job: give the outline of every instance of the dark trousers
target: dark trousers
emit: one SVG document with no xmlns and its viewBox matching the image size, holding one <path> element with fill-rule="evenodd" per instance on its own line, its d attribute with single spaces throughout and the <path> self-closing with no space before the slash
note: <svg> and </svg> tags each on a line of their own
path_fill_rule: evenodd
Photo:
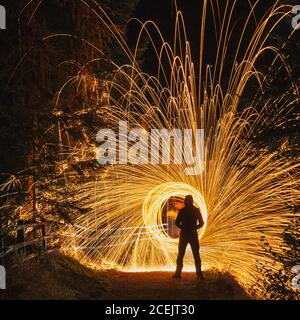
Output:
<svg viewBox="0 0 300 320">
<path fill-rule="evenodd" d="M 183 267 L 183 261 L 187 245 L 190 244 L 192 251 L 195 263 L 196 271 L 197 275 L 201 274 L 201 261 L 199 251 L 200 248 L 199 243 L 198 235 L 197 233 L 193 233 L 188 235 L 181 232 L 179 240 L 178 254 L 177 261 L 177 265 L 176 274 L 180 275 Z"/>
</svg>

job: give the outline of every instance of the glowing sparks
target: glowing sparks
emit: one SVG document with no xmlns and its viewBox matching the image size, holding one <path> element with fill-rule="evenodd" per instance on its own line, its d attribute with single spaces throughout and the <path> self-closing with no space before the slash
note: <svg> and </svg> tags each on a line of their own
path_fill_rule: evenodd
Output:
<svg viewBox="0 0 300 320">
<path fill-rule="evenodd" d="M 233 66 L 228 78 L 228 85 L 222 89 L 227 52 L 230 36 L 229 26 L 236 1 L 227 1 L 226 12 L 217 25 L 222 26 L 217 33 L 218 44 L 215 65 L 204 66 L 205 24 L 209 2 L 204 1 L 199 66 L 199 77 L 196 76 L 189 43 L 186 36 L 182 14 L 177 12 L 174 47 L 165 42 L 161 33 L 152 21 L 142 24 L 140 38 L 143 32 L 149 33 L 147 27 L 154 26 L 162 40 L 162 44 L 154 47 L 157 57 L 158 72 L 156 77 L 142 73 L 136 61 L 137 47 L 132 54 L 119 32 L 100 7 L 94 12 L 111 31 L 132 63 L 122 66 L 114 65 L 117 71 L 105 81 L 105 89 L 101 96 L 97 87 L 104 84 L 93 75 L 84 75 L 84 70 L 66 83 L 57 95 L 57 102 L 68 84 L 77 81 L 78 89 L 88 101 L 89 94 L 97 97 L 99 115 L 111 129 L 117 130 L 120 121 L 128 121 L 129 128 L 142 127 L 146 134 L 151 128 L 164 129 L 192 129 L 194 136 L 199 128 L 205 131 L 205 143 L 204 172 L 197 176 L 187 176 L 184 170 L 188 164 L 152 165 L 119 165 L 109 166 L 97 174 L 95 179 L 79 185 L 76 200 L 85 202 L 85 208 L 89 210 L 87 214 L 77 217 L 74 226 L 66 227 L 63 247 L 65 251 L 85 264 L 97 268 L 115 268 L 125 271 L 174 270 L 178 240 L 168 235 L 162 212 L 165 204 L 172 197 L 183 198 L 188 194 L 192 194 L 196 204 L 201 210 L 205 223 L 199 234 L 204 269 L 217 268 L 229 270 L 245 284 L 254 284 L 261 275 L 255 269 L 256 260 L 268 264 L 273 260 L 262 249 L 261 237 L 266 237 L 276 251 L 282 251 L 281 233 L 293 212 L 292 207 L 299 194 L 296 187 L 300 179 L 293 174 L 296 167 L 277 153 L 258 152 L 251 141 L 262 125 L 268 125 L 266 114 L 276 105 L 279 116 L 289 111 L 290 101 L 282 97 L 276 101 L 268 102 L 261 108 L 258 103 L 261 91 L 257 92 L 251 105 L 240 107 L 240 99 L 249 81 L 255 78 L 262 89 L 267 78 L 256 70 L 256 62 L 265 51 L 270 51 L 275 58 L 269 64 L 279 63 L 281 56 L 277 50 L 266 45 L 268 35 L 286 16 L 286 7 L 279 5 L 277 1 L 267 15 L 259 22 L 250 39 L 245 34 L 255 10 L 255 4 L 251 9 L 240 38 L 235 56 L 231 60 Z M 96 147 L 84 145 L 74 146 L 70 143 L 70 154 L 90 158 Z M 184 270 L 194 270 L 192 255 L 188 252 Z M 212 9 L 216 18 L 221 16 L 211 0 Z M 248 48 L 242 54 L 241 43 Z M 287 75 L 291 69 L 285 64 Z M 64 186 L 69 187 L 67 177 Z M 294 92 L 298 94 L 298 88 L 294 87 Z M 68 134 L 66 129 L 61 138 Z M 282 148 L 288 148 L 287 142 Z"/>
<path fill-rule="evenodd" d="M 78 199 L 87 198 L 86 205 L 90 214 L 78 217 L 76 223 L 87 228 L 81 230 L 69 228 L 71 235 L 65 242 L 65 250 L 84 263 L 97 268 L 116 268 L 126 271 L 174 270 L 178 239 L 171 238 L 166 232 L 162 217 L 162 210 L 166 202 L 173 197 L 181 198 L 191 193 L 205 220 L 205 225 L 200 232 L 202 261 L 205 269 L 214 267 L 231 271 L 245 284 L 254 283 L 260 276 L 254 267 L 257 261 L 269 264 L 272 260 L 262 249 L 261 238 L 267 238 L 276 251 L 282 250 L 281 234 L 293 211 L 292 205 L 296 195 L 297 179 L 290 176 L 295 167 L 277 154 L 260 153 L 257 158 L 257 151 L 250 142 L 255 133 L 265 121 L 266 111 L 279 103 L 281 112 L 288 110 L 288 105 L 283 103 L 284 99 L 267 104 L 258 112 L 257 101 L 239 113 L 239 100 L 249 80 L 254 76 L 262 87 L 266 78 L 255 70 L 256 59 L 267 49 L 274 53 L 272 64 L 281 58 L 274 48 L 265 48 L 266 39 L 263 31 L 271 30 L 274 26 L 270 24 L 273 16 L 278 15 L 278 24 L 284 17 L 284 8 L 276 3 L 270 12 L 258 25 L 242 59 L 238 63 L 239 45 L 231 73 L 228 88 L 222 92 L 221 84 L 226 56 L 225 50 L 230 40 L 225 27 L 220 31 L 218 52 L 215 66 L 207 66 L 206 76 L 202 71 L 206 68 L 201 64 L 204 53 L 204 42 L 200 50 L 200 80 L 196 81 L 188 40 L 178 31 L 184 27 L 182 14 L 178 11 L 174 51 L 167 42 L 162 42 L 161 48 L 157 48 L 159 69 L 157 77 L 152 77 L 140 71 L 136 63 L 134 54 L 130 56 L 133 64 L 119 67 L 113 79 L 106 81 L 106 85 L 110 88 L 107 107 L 101 107 L 110 127 L 116 129 L 120 120 L 127 120 L 131 128 L 145 123 L 147 128 L 177 128 L 181 129 L 192 128 L 194 132 L 199 128 L 205 129 L 205 172 L 198 176 L 187 176 L 184 172 L 184 165 L 171 164 L 166 167 L 155 165 L 125 166 L 119 165 L 107 167 L 98 180 L 79 186 Z M 189 251 L 185 264 L 185 270 L 194 270 L 192 255 Z M 204 0 L 202 39 L 204 35 L 207 4 Z M 164 55 L 168 57 L 169 63 L 161 63 Z M 137 226 L 134 230 L 123 228 L 127 226 Z M 240 42 L 246 40 L 243 31 Z M 223 24 L 231 23 L 224 18 Z M 247 24 L 253 12 L 251 11 Z M 147 29 L 146 23 L 142 29 Z"/>
</svg>

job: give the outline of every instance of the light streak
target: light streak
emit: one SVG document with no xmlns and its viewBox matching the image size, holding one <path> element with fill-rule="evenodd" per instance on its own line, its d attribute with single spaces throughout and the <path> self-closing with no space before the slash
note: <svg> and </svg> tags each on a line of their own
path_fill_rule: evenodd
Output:
<svg viewBox="0 0 300 320">
<path fill-rule="evenodd" d="M 288 14 L 289 8 L 276 0 L 265 16 L 257 24 L 250 37 L 247 31 L 260 0 L 251 6 L 238 40 L 235 55 L 229 58 L 227 50 L 232 38 L 236 33 L 229 28 L 234 18 L 234 11 L 237 1 L 226 1 L 226 13 L 220 14 L 216 1 L 203 0 L 203 11 L 199 59 L 200 70 L 196 73 L 181 11 L 177 11 L 174 44 L 167 43 L 158 27 L 152 22 L 141 23 L 141 33 L 135 49 L 131 52 L 119 30 L 95 1 L 91 10 L 115 37 L 115 41 L 123 48 L 130 62 L 122 67 L 110 61 L 115 68 L 114 74 L 103 81 L 89 71 L 94 64 L 103 61 L 103 54 L 97 46 L 78 36 L 67 34 L 58 34 L 45 37 L 44 41 L 60 38 L 73 38 L 93 48 L 100 55 L 80 68 L 78 74 L 68 79 L 56 96 L 57 108 L 65 89 L 73 85 L 86 99 L 83 110 L 74 112 L 74 116 L 93 108 L 110 129 L 117 131 L 120 121 L 127 121 L 129 129 L 138 127 L 148 132 L 153 128 L 162 129 L 192 129 L 195 135 L 197 129 L 204 129 L 205 135 L 204 172 L 197 176 L 189 176 L 184 173 L 187 164 L 153 165 L 116 165 L 91 173 L 89 181 L 77 184 L 76 180 L 77 172 L 57 162 L 58 172 L 65 172 L 62 189 L 71 188 L 78 190 L 73 200 L 83 203 L 88 212 L 75 218 L 74 225 L 65 227 L 66 236 L 63 245 L 65 252 L 87 265 L 97 269 L 114 268 L 124 271 L 137 272 L 163 270 L 174 270 L 177 253 L 178 239 L 170 238 L 162 223 L 162 209 L 167 200 L 173 197 L 183 198 L 191 193 L 205 220 L 205 225 L 200 232 L 201 253 L 204 269 L 216 268 L 232 272 L 244 285 L 255 285 L 262 276 L 255 268 L 257 261 L 275 269 L 271 255 L 262 248 L 262 238 L 268 240 L 275 252 L 282 252 L 284 245 L 280 235 L 294 213 L 293 208 L 299 198 L 299 166 L 282 157 L 279 152 L 270 153 L 254 147 L 253 138 L 266 126 L 280 126 L 285 120 L 293 103 L 286 94 L 272 101 L 262 102 L 263 90 L 268 76 L 257 71 L 257 62 L 265 52 L 269 52 L 269 67 L 280 65 L 283 73 L 290 74 L 291 67 L 284 63 L 281 51 L 267 44 L 269 34 L 282 23 Z M 67 126 L 59 124 L 58 129 L 62 151 L 69 162 L 76 158 L 76 162 L 95 159 L 96 145 L 70 143 Z M 137 62 L 139 42 L 146 32 L 157 56 L 157 76 L 150 76 L 142 71 Z M 211 40 L 205 32 L 208 6 L 214 11 L 217 45 L 216 58 L 213 65 L 205 65 L 205 42 Z M 253 93 L 253 102 L 248 105 L 241 105 L 241 98 L 251 80 L 256 80 L 261 89 Z M 185 261 L 185 270 L 194 270 L 192 256 L 189 251 Z M 150 32 L 151 28 L 156 30 L 161 43 L 155 44 Z M 299 100 L 299 88 L 292 84 L 295 100 Z M 95 96 L 96 91 L 97 103 L 89 104 L 89 94 Z M 232 69 L 225 75 L 226 63 L 232 63 Z M 106 88 L 102 96 L 96 90 L 102 86 Z M 80 0 L 84 5 L 89 6 L 88 1 Z M 274 109 L 278 112 L 273 116 L 269 116 Z M 39 194 L 37 181 L 37 200 Z"/>
<path fill-rule="evenodd" d="M 107 17 L 103 20 L 104 12 L 99 7 L 99 18 L 105 22 L 127 54 L 132 63 L 122 66 L 116 66 L 117 70 L 112 78 L 106 79 L 107 93 L 105 100 L 107 104 L 99 108 L 109 127 L 117 133 L 120 120 L 128 122 L 128 130 L 139 127 L 148 132 L 153 128 L 171 130 L 175 128 L 182 130 L 192 127 L 194 134 L 198 128 L 205 130 L 205 151 L 204 172 L 198 176 L 188 176 L 183 172 L 187 164 L 153 165 L 149 164 L 128 166 L 118 165 L 109 166 L 93 181 L 80 185 L 77 200 L 87 199 L 85 207 L 90 213 L 78 217 L 76 223 L 89 226 L 86 230 L 67 229 L 74 235 L 65 240 L 65 251 L 83 263 L 96 268 L 115 268 L 124 271 L 174 270 L 177 253 L 178 239 L 171 238 L 162 226 L 162 207 L 172 197 L 184 198 L 188 194 L 192 194 L 205 219 L 205 225 L 199 234 L 204 269 L 215 268 L 231 271 L 245 285 L 256 284 L 261 275 L 255 268 L 257 261 L 275 268 L 271 256 L 262 249 L 262 238 L 267 239 L 276 252 L 283 250 L 283 243 L 280 236 L 293 213 L 293 206 L 299 194 L 297 187 L 299 178 L 295 171 L 299 166 L 281 158 L 279 153 L 258 152 L 252 142 L 254 136 L 270 121 L 266 114 L 273 108 L 278 108 L 278 124 L 289 111 L 290 101 L 284 96 L 259 107 L 261 91 L 254 93 L 253 103 L 242 107 L 239 100 L 251 79 L 256 79 L 262 89 L 267 77 L 256 70 L 257 59 L 268 50 L 273 56 L 270 66 L 280 62 L 282 58 L 276 48 L 267 46 L 268 35 L 286 16 L 286 8 L 276 1 L 267 15 L 257 25 L 250 38 L 245 32 L 253 17 L 256 4 L 251 8 L 234 57 L 227 87 L 222 88 L 225 64 L 228 60 L 226 49 L 231 40 L 229 26 L 233 18 L 232 11 L 237 1 L 227 1 L 227 10 L 222 19 L 215 6 L 215 1 L 211 2 L 216 17 L 220 17 L 221 30 L 217 30 L 218 48 L 215 64 L 211 66 L 204 66 L 205 27 L 208 2 L 204 1 L 200 56 L 200 76 L 197 80 L 181 11 L 177 12 L 174 47 L 164 41 L 162 34 L 153 22 L 142 24 L 141 33 L 148 33 L 152 44 L 149 28 L 155 27 L 162 41 L 161 46 L 153 46 L 157 56 L 158 72 L 155 77 L 142 73 L 135 58 L 137 50 L 131 53 L 124 40 Z M 193 259 L 189 250 L 185 263 L 185 270 L 193 270 Z M 132 233 L 127 226 L 143 226 L 143 231 Z M 148 237 L 143 239 L 143 234 L 150 231 L 149 225 L 153 226 Z M 290 73 L 290 67 L 284 64 L 286 74 Z M 242 43 L 248 47 L 242 54 Z M 298 93 L 298 88 L 294 86 L 294 92 Z M 83 79 L 78 75 L 78 81 Z"/>
</svg>

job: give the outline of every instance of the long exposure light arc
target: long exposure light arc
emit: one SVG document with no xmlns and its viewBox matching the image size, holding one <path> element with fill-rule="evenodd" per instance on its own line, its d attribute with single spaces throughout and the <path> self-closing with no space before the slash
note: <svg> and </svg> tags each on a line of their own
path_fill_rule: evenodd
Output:
<svg viewBox="0 0 300 320">
<path fill-rule="evenodd" d="M 188 185 L 180 183 L 171 182 L 160 185 L 156 187 L 148 193 L 144 200 L 142 212 L 145 225 L 152 225 L 158 224 L 160 227 L 162 224 L 162 209 L 167 200 L 173 197 L 179 197 L 183 199 L 188 195 L 192 195 L 194 200 L 195 205 L 201 210 L 202 216 L 204 221 L 204 225 L 198 234 L 200 240 L 205 232 L 205 230 L 207 223 L 207 211 L 204 199 L 200 193 L 194 188 Z M 177 245 L 178 241 L 175 240 L 166 235 L 162 237 L 157 237 L 156 234 L 153 238 L 153 242 L 157 242 L 158 247 L 165 247 L 167 242 L 175 243 L 175 247 L 170 248 L 169 250 L 176 253 L 177 251 Z M 157 233 L 164 235 L 163 231 L 158 229 Z"/>
<path fill-rule="evenodd" d="M 256 70 L 257 61 L 267 51 L 272 57 L 268 66 L 280 65 L 283 72 L 290 73 L 291 68 L 286 64 L 280 50 L 267 44 L 268 36 L 288 15 L 289 7 L 276 2 L 261 20 L 256 20 L 255 10 L 260 0 L 251 5 L 233 58 L 228 56 L 228 46 L 234 34 L 230 27 L 237 1 L 226 1 L 225 14 L 220 14 L 218 2 L 204 0 L 200 34 L 199 73 L 195 71 L 182 13 L 177 9 L 174 45 L 166 42 L 161 31 L 153 22 L 140 23 L 141 29 L 136 48 L 132 51 L 128 48 L 125 39 L 102 8 L 95 2 L 91 10 L 111 32 L 128 57 L 130 63 L 120 66 L 110 61 L 116 71 L 103 82 L 90 71 L 94 64 L 104 60 L 103 53 L 97 46 L 77 36 L 65 34 L 47 36 L 43 41 L 48 41 L 58 37 L 71 37 L 91 46 L 99 53 L 99 57 L 80 67 L 77 74 L 68 79 L 56 96 L 57 108 L 66 88 L 74 86 L 78 90 L 82 88 L 83 95 L 87 97 L 83 110 L 95 108 L 108 127 L 117 132 L 120 121 L 126 120 L 130 129 L 138 127 L 148 133 L 153 128 L 170 130 L 191 128 L 195 135 L 196 129 L 205 129 L 205 139 L 204 172 L 198 176 L 187 176 L 184 171 L 186 165 L 115 165 L 104 168 L 87 182 L 76 185 L 72 179 L 65 179 L 64 187 L 78 188 L 75 201 L 82 202 L 89 213 L 76 217 L 74 225 L 66 227 L 63 248 L 65 252 L 85 264 L 98 269 L 111 268 L 128 271 L 174 270 L 177 251 L 177 240 L 167 236 L 162 225 L 161 212 L 164 202 L 172 196 L 184 197 L 188 193 L 192 194 L 205 219 L 205 226 L 199 235 L 204 269 L 216 268 L 232 272 L 245 285 L 256 285 L 262 275 L 256 269 L 257 262 L 276 268 L 271 257 L 262 247 L 262 239 L 268 239 L 276 253 L 283 250 L 281 235 L 294 212 L 293 207 L 299 197 L 299 176 L 296 172 L 300 166 L 282 158 L 278 152 L 258 152 L 252 142 L 255 135 L 261 131 L 261 127 L 271 123 L 267 113 L 275 108 L 279 112 L 272 118 L 274 125 L 279 125 L 293 103 L 284 95 L 272 101 L 262 102 L 260 98 L 268 77 Z M 146 33 L 157 57 L 157 76 L 151 76 L 141 71 L 137 61 L 139 41 Z M 205 65 L 206 20 L 209 6 L 213 12 L 217 43 L 216 59 L 214 65 Z M 67 128 L 62 125 L 59 129 L 62 144 L 68 147 L 70 159 L 75 155 L 84 161 L 95 157 L 96 145 L 72 145 L 69 141 Z M 243 106 L 240 99 L 252 79 L 257 81 L 260 89 L 253 94 L 253 102 Z M 225 88 L 223 82 L 226 62 L 230 62 L 232 66 Z M 189 251 L 185 264 L 185 270 L 194 270 L 192 257 Z M 96 105 L 89 105 L 88 95 L 96 92 L 99 99 Z M 252 18 L 257 25 L 250 38 L 246 32 Z M 151 35 L 150 28 L 155 29 L 161 43 L 157 44 Z M 299 100 L 299 88 L 292 83 L 295 100 Z M 104 82 L 107 89 L 101 96 L 97 91 Z M 81 0 L 84 5 L 90 7 L 89 2 Z"/>
</svg>

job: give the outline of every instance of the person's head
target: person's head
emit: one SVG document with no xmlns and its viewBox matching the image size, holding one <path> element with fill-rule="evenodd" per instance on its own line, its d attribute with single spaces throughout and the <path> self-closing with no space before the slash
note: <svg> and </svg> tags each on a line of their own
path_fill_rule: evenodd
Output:
<svg viewBox="0 0 300 320">
<path fill-rule="evenodd" d="M 185 201 L 185 206 L 189 207 L 193 206 L 193 199 L 192 195 L 187 195 L 185 198 L 184 203 Z"/>
</svg>

